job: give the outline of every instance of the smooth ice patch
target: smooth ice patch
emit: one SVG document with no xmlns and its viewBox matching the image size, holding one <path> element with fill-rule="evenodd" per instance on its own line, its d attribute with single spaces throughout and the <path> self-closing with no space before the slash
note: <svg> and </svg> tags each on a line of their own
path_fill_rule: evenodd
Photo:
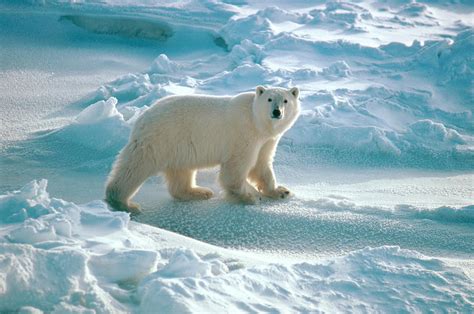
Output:
<svg viewBox="0 0 474 314">
<path fill-rule="evenodd" d="M 165 40 L 172 36 L 173 32 L 171 27 L 165 23 L 161 23 L 156 21 L 149 21 L 141 19 L 136 19 L 124 17 L 117 17 L 88 15 L 64 15 L 59 20 L 68 21 L 81 28 L 95 33 L 102 34 L 115 35 L 125 37 L 134 37 L 158 40 Z"/>
</svg>

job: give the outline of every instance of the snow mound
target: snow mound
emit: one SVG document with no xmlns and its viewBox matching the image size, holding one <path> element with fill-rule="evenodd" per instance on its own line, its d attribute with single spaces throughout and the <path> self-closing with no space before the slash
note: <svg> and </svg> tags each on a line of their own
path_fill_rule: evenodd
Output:
<svg viewBox="0 0 474 314">
<path fill-rule="evenodd" d="M 131 249 L 127 250 L 114 250 L 102 255 L 92 256 L 88 265 L 96 277 L 102 278 L 109 282 L 119 282 L 136 281 L 141 279 L 151 272 L 156 267 L 158 258 L 158 253 L 153 251 L 145 250 L 138 250 Z M 128 270 L 125 273 L 124 270 Z"/>
<path fill-rule="evenodd" d="M 422 166 L 425 162 L 434 167 L 450 167 L 472 168 L 472 151 L 468 148 L 473 146 L 470 122 L 471 112 L 468 108 L 462 112 L 456 113 L 448 112 L 433 108 L 433 97 L 430 93 L 419 91 L 405 91 L 393 90 L 383 87 L 370 87 L 364 90 L 337 89 L 333 91 L 318 91 L 304 95 L 302 101 L 305 108 L 296 124 L 285 136 L 292 145 L 302 145 L 311 149 L 313 154 L 322 155 L 325 150 L 329 158 L 338 159 L 337 154 L 346 158 L 350 155 L 355 163 L 359 157 L 371 163 L 390 164 L 406 164 L 414 166 Z"/>
<path fill-rule="evenodd" d="M 409 131 L 410 135 L 417 136 L 424 139 L 427 145 L 433 145 L 433 142 L 443 143 L 465 144 L 466 142 L 458 132 L 452 129 L 446 127 L 441 123 L 437 123 L 427 119 L 425 120 L 420 120 L 414 123 L 409 126 Z M 421 139 L 419 142 L 422 143 Z"/>
<path fill-rule="evenodd" d="M 45 214 L 49 214 L 53 211 L 49 206 L 50 202 L 49 195 L 46 191 L 47 183 L 47 180 L 33 181 L 24 186 L 21 190 L 5 195 L 0 196 L 0 210 L 2 214 L 0 217 L 0 222 L 5 223 L 22 222 L 29 218 L 37 218 Z"/>
<path fill-rule="evenodd" d="M 131 126 L 147 107 L 130 107 L 118 109 L 116 97 L 110 97 L 103 100 L 98 100 L 85 108 L 68 124 L 52 131 L 41 132 L 34 137 L 16 146 L 11 147 L 10 156 L 21 156 L 27 154 L 29 159 L 42 164 L 42 168 L 69 170 L 74 169 L 84 171 L 103 171 L 110 168 L 111 163 L 118 152 L 126 143 L 130 134 Z"/>
<path fill-rule="evenodd" d="M 109 119 L 114 119 L 123 120 L 123 116 L 116 110 L 117 99 L 112 97 L 105 101 L 100 101 L 90 106 L 85 109 L 76 117 L 75 121 L 77 124 L 84 125 L 95 124 L 104 120 Z"/>
<path fill-rule="evenodd" d="M 130 131 L 130 127 L 125 121 L 123 116 L 116 108 L 117 102 L 117 98 L 111 97 L 109 99 L 96 102 L 83 110 L 76 118 L 74 122 L 54 132 L 48 136 L 75 145 L 79 144 L 90 149 L 107 152 L 110 151 L 114 153 L 120 149 L 126 143 Z"/>
<path fill-rule="evenodd" d="M 472 282 L 466 276 L 453 269 L 448 268 L 439 260 L 427 258 L 412 251 L 403 250 L 397 247 L 382 247 L 374 249 L 367 248 L 333 260 L 314 263 L 302 263 L 290 265 L 272 264 L 235 271 L 221 276 L 160 278 L 151 278 L 139 287 L 139 293 L 143 291 L 140 308 L 145 312 L 160 308 L 169 313 L 220 311 L 227 311 L 232 313 L 265 311 L 270 312 L 303 312 L 317 308 L 323 311 L 381 311 L 388 301 L 394 311 L 415 311 L 427 308 L 448 308 L 460 311 L 470 311 L 473 305 Z M 446 293 L 445 284 L 454 284 L 452 293 Z"/>
<path fill-rule="evenodd" d="M 129 221 L 129 215 L 120 212 L 110 213 L 105 204 L 96 202 L 80 207 L 74 204 L 50 197 L 46 190 L 47 180 L 33 181 L 26 185 L 20 190 L 0 197 L 0 210 L 3 223 L 17 223 L 18 225 L 5 236 L 10 242 L 23 243 L 35 243 L 49 241 L 54 241 L 58 243 L 67 243 L 69 238 L 80 233 L 86 229 L 91 229 L 92 234 L 103 235 L 125 228 Z"/>
<path fill-rule="evenodd" d="M 415 207 L 407 205 L 400 205 L 395 209 L 398 211 L 420 219 L 428 219 L 440 221 L 444 222 L 459 223 L 469 223 L 474 224 L 474 205 L 471 205 L 459 208 L 455 208 L 448 206 L 444 206 L 430 210 L 430 209 L 415 208 Z"/>
<path fill-rule="evenodd" d="M 474 29 L 469 29 L 460 33 L 454 38 L 453 42 L 445 41 L 430 43 L 426 49 L 422 49 L 418 54 L 416 60 L 422 64 L 430 64 L 438 77 L 438 82 L 443 85 L 456 84 L 460 87 L 465 87 L 467 94 L 472 96 L 472 89 L 470 92 L 468 88 L 472 88 L 472 81 L 474 74 L 474 58 L 470 52 L 474 49 Z"/>
<path fill-rule="evenodd" d="M 364 29 L 358 26 L 362 20 L 371 20 L 372 16 L 369 11 L 356 4 L 337 2 L 327 2 L 325 9 L 317 9 L 313 10 L 309 13 L 313 18 L 310 23 L 311 24 L 322 28 L 343 30 L 348 31 L 364 31 Z"/>
<path fill-rule="evenodd" d="M 449 266 L 437 259 L 426 257 L 416 252 L 388 246 L 359 250 L 340 257 L 301 263 L 274 263 L 229 270 L 223 256 L 216 254 L 200 255 L 193 250 L 174 247 L 159 248 L 155 242 L 129 228 L 129 214 L 109 211 L 103 202 L 96 201 L 83 205 L 79 205 L 50 197 L 46 190 L 47 181 L 43 180 L 38 182 L 34 181 L 17 191 L 0 196 L 0 213 L 9 219 L 0 221 L 0 299 L 0 311 L 38 310 L 55 313 L 93 311 L 111 313 L 136 311 L 141 312 L 153 312 L 158 308 L 168 313 L 197 312 L 209 311 L 216 312 L 280 311 L 303 312 L 316 308 L 328 311 L 383 311 L 388 303 L 394 311 L 423 311 L 427 309 L 450 309 L 454 311 L 469 312 L 474 308 L 473 283 L 460 269 Z"/>
<path fill-rule="evenodd" d="M 164 54 L 160 54 L 153 62 L 150 68 L 150 71 L 154 73 L 163 74 L 172 73 L 177 71 L 178 69 L 178 65 L 174 62 L 170 61 L 168 57 Z"/>
<path fill-rule="evenodd" d="M 71 248 L 66 248 L 61 251 L 37 249 L 27 245 L 14 245 L 6 243 L 0 243 L 1 270 L 4 275 L 0 280 L 3 294 L 0 296 L 1 312 L 8 312 L 16 311 L 25 306 L 29 306 L 47 312 L 62 313 L 66 312 L 93 311 L 110 312 L 123 309 L 113 298 L 98 287 L 97 280 L 87 272 L 87 262 L 88 256 L 79 250 Z"/>
<path fill-rule="evenodd" d="M 397 205 L 393 208 L 389 208 L 365 206 L 360 206 L 350 201 L 344 199 L 340 200 L 336 198 L 327 197 L 316 200 L 305 200 L 306 206 L 312 208 L 313 211 L 318 211 L 319 213 L 323 213 L 332 211 L 337 212 L 345 212 L 362 213 L 368 215 L 396 216 L 398 218 L 421 219 L 426 219 L 450 223 L 474 224 L 474 205 L 470 205 L 462 207 L 457 207 L 443 206 L 436 208 L 425 208 L 402 204 Z"/>
</svg>

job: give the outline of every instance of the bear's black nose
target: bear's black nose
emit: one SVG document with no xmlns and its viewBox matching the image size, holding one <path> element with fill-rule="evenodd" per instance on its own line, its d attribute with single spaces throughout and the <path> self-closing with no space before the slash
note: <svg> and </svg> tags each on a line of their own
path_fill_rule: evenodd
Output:
<svg viewBox="0 0 474 314">
<path fill-rule="evenodd" d="M 276 110 L 273 110 L 272 114 L 273 116 L 271 117 L 279 119 L 281 118 L 281 111 L 279 109 L 274 109 Z"/>
</svg>

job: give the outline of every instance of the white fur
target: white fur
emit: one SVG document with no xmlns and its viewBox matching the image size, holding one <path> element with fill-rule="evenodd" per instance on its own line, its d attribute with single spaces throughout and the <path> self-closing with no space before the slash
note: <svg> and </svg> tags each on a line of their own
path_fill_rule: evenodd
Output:
<svg viewBox="0 0 474 314">
<path fill-rule="evenodd" d="M 106 190 L 106 199 L 113 207 L 132 210 L 137 207 L 129 201 L 147 178 L 160 172 L 165 174 L 170 194 L 175 198 L 184 200 L 205 199 L 212 197 L 212 190 L 195 185 L 196 170 L 221 165 L 220 181 L 227 194 L 246 203 L 255 203 L 260 194 L 276 198 L 286 198 L 290 193 L 285 187 L 277 187 L 272 166 L 273 158 L 279 140 L 282 134 L 292 126 L 299 114 L 298 89 L 265 88 L 258 86 L 255 92 L 244 93 L 231 97 L 218 97 L 202 95 L 172 96 L 159 100 L 138 119 L 133 129 L 128 143 L 118 156 L 108 179 Z M 273 119 L 272 112 L 278 108 L 282 114 L 282 119 Z"/>
</svg>

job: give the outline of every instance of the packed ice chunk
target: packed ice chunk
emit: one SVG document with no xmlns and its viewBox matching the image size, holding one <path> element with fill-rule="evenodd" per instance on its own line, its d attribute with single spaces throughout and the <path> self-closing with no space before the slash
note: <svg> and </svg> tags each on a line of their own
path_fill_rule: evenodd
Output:
<svg viewBox="0 0 474 314">
<path fill-rule="evenodd" d="M 441 123 L 435 122 L 428 119 L 423 119 L 425 120 L 420 120 L 410 125 L 409 128 L 413 135 L 423 138 L 424 141 L 431 141 L 449 143 L 453 143 L 462 144 L 466 143 L 466 142 L 459 133 L 455 130 L 448 128 Z"/>
<path fill-rule="evenodd" d="M 130 131 L 130 127 L 124 120 L 123 115 L 117 110 L 117 99 L 111 96 L 107 101 L 102 100 L 95 103 L 84 109 L 76 118 L 74 122 L 52 133 L 51 136 L 65 142 L 70 142 L 75 145 L 79 144 L 92 149 L 109 152 L 114 154 L 126 143 Z"/>
<path fill-rule="evenodd" d="M 104 101 L 99 101 L 96 103 L 91 105 L 85 109 L 76 117 L 75 121 L 79 124 L 87 125 L 88 124 L 94 124 L 106 119 L 111 118 L 116 118 L 122 120 L 124 119 L 116 107 L 117 103 L 117 99 L 111 96 L 108 100 Z"/>
<path fill-rule="evenodd" d="M 5 195 L 0 195 L 0 223 L 7 223 L 20 222 L 24 221 L 28 218 L 37 218 L 43 215 L 55 212 L 49 205 L 50 201 L 48 192 L 46 191 L 47 185 L 47 180 L 44 179 L 39 181 L 34 180 L 27 184 L 19 190 Z"/>
<path fill-rule="evenodd" d="M 169 259 L 169 263 L 157 272 L 161 277 L 167 277 L 171 278 L 182 277 L 201 277 L 215 275 L 227 272 L 227 267 L 222 262 L 215 260 L 210 262 L 204 261 L 194 252 L 188 249 L 177 249 Z"/>
<path fill-rule="evenodd" d="M 96 256 L 92 256 L 89 262 L 89 266 L 97 277 L 104 277 L 106 280 L 114 282 L 127 281 L 138 281 L 146 275 L 149 274 L 156 265 L 158 256 L 157 252 L 146 250 L 127 250 L 121 251 L 113 250 L 107 254 Z"/>
<path fill-rule="evenodd" d="M 17 223 L 5 233 L 4 239 L 10 242 L 37 244 L 54 240 L 58 243 L 66 243 L 72 239 L 78 234 L 85 233 L 89 235 L 100 236 L 110 234 L 127 228 L 130 219 L 128 214 L 121 212 L 111 212 L 101 200 L 80 206 L 57 199 L 51 199 L 46 191 L 47 179 L 38 181 L 32 181 L 19 191 L 0 196 L 0 223 Z"/>
<path fill-rule="evenodd" d="M 97 285 L 96 280 L 87 270 L 88 254 L 72 247 L 60 250 L 48 250 L 38 249 L 28 245 L 16 245 L 5 243 L 0 243 L 0 280 L 0 288 L 2 292 L 0 296 L 0 311 L 13 311 L 27 305 L 46 312 L 52 312 L 64 302 L 76 306 L 76 310 L 87 311 L 93 310 L 103 312 L 114 312 L 115 302 L 110 295 L 104 293 Z"/>
<path fill-rule="evenodd" d="M 177 63 L 170 60 L 167 55 L 163 54 L 160 54 L 153 62 L 150 68 L 150 72 L 153 73 L 162 74 L 173 73 L 177 71 L 178 69 L 178 65 Z"/>
</svg>

